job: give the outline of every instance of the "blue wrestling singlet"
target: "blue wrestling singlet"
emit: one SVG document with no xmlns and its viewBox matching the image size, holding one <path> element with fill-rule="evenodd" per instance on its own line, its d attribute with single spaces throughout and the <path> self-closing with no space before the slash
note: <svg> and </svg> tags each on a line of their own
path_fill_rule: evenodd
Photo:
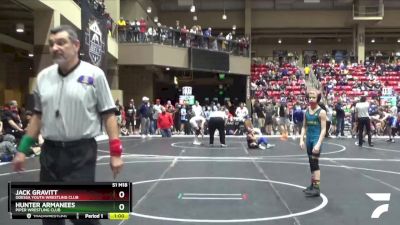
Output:
<svg viewBox="0 0 400 225">
<path fill-rule="evenodd" d="M 312 151 L 314 147 L 317 143 L 319 139 L 321 131 L 321 123 L 319 118 L 319 114 L 322 109 L 320 108 L 312 114 L 310 114 L 309 110 L 306 110 L 305 118 L 306 122 L 307 129 L 306 134 L 306 139 L 307 153 L 310 157 L 312 155 Z M 322 147 L 321 145 L 320 152 L 321 152 Z"/>
</svg>

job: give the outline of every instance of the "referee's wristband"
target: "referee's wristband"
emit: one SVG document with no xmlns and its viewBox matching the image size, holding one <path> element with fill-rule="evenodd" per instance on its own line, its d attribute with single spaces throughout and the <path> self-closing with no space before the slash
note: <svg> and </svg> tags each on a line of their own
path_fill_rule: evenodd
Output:
<svg viewBox="0 0 400 225">
<path fill-rule="evenodd" d="M 123 150 L 121 140 L 118 138 L 113 139 L 109 140 L 110 154 L 110 156 L 121 156 Z"/>
<path fill-rule="evenodd" d="M 22 138 L 18 147 L 18 151 L 25 154 L 26 155 L 30 152 L 30 148 L 35 144 L 35 139 L 28 135 L 24 135 Z"/>
</svg>

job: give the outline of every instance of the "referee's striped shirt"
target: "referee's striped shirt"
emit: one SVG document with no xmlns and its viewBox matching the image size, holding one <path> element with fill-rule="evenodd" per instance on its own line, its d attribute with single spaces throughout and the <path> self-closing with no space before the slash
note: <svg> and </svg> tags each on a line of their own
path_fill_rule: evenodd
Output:
<svg viewBox="0 0 400 225">
<path fill-rule="evenodd" d="M 61 75 L 57 64 L 51 66 L 43 70 L 38 74 L 36 86 L 34 90 L 34 95 L 35 103 L 34 110 L 42 115 L 41 133 L 44 138 L 55 141 L 71 141 L 95 137 L 101 133 L 101 113 L 116 110 L 115 106 L 107 80 L 104 73 L 101 69 L 86 62 L 82 61 L 66 76 Z"/>
</svg>

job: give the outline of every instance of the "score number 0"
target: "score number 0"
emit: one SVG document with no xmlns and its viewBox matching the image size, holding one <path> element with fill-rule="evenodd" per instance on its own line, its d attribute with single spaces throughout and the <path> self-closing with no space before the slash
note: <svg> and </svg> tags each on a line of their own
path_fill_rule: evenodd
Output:
<svg viewBox="0 0 400 225">
<path fill-rule="evenodd" d="M 125 197 L 125 192 L 124 191 L 120 191 L 118 195 L 119 198 L 122 199 Z M 119 210 L 122 211 L 125 209 L 125 205 L 121 203 L 120 205 L 119 203 Z"/>
</svg>

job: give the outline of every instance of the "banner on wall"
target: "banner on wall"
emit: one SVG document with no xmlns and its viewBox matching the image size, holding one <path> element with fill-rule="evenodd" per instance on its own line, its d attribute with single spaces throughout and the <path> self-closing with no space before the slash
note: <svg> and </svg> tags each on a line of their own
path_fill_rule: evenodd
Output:
<svg viewBox="0 0 400 225">
<path fill-rule="evenodd" d="M 180 95 L 179 98 L 179 104 L 183 104 L 184 101 L 187 103 L 185 104 L 194 105 L 195 101 L 195 96 L 193 95 Z"/>
<path fill-rule="evenodd" d="M 81 20 L 82 34 L 81 47 L 82 59 L 88 62 L 101 68 L 106 74 L 107 70 L 107 37 L 108 39 L 107 21 L 105 17 L 97 12 L 89 0 L 81 0 Z"/>
<path fill-rule="evenodd" d="M 381 96 L 380 99 L 380 105 L 383 106 L 396 106 L 397 100 L 396 96 Z"/>
</svg>

